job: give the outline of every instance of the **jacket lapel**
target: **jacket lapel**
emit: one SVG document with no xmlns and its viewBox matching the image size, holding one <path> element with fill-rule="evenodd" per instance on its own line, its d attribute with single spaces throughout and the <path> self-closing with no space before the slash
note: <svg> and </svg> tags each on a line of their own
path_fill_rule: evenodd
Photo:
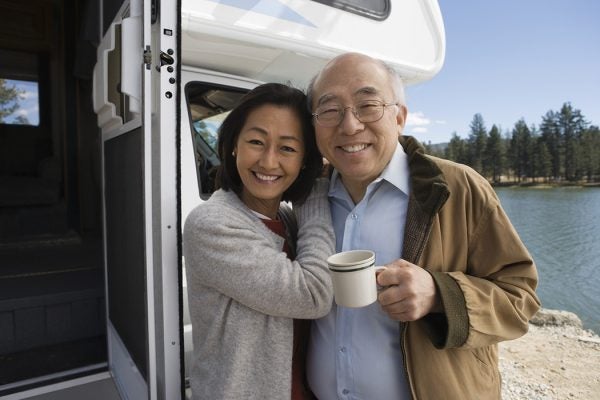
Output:
<svg viewBox="0 0 600 400">
<path fill-rule="evenodd" d="M 412 263 L 417 264 L 429 237 L 435 216 L 440 211 L 450 194 L 448 187 L 441 170 L 430 157 L 424 154 L 424 149 L 417 140 L 409 136 L 401 136 L 399 140 L 408 156 L 408 160 L 411 185 L 403 245 L 403 253 L 402 258 Z"/>
</svg>

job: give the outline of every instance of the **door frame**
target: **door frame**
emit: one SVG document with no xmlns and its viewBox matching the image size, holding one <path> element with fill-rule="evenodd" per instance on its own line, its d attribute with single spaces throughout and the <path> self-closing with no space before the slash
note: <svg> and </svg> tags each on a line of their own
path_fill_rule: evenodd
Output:
<svg viewBox="0 0 600 400">
<path fill-rule="evenodd" d="M 107 142 L 139 129 L 142 133 L 142 199 L 144 227 L 143 232 L 144 294 L 133 293 L 138 296 L 143 295 L 145 308 L 146 380 L 135 363 L 128 348 L 111 321 L 107 249 L 107 227 L 104 225 L 105 276 L 106 282 L 108 361 L 109 371 L 124 399 L 181 399 L 184 391 L 181 356 L 183 343 L 182 337 L 180 296 L 181 278 L 179 237 L 180 225 L 179 216 L 178 157 L 179 123 L 177 118 L 179 63 L 178 37 L 179 33 L 180 6 L 176 0 L 161 0 L 159 10 L 156 1 L 142 0 L 125 0 L 98 48 L 98 61 L 94 73 L 94 106 L 102 133 L 103 221 L 107 223 L 106 205 L 105 146 Z"/>
</svg>

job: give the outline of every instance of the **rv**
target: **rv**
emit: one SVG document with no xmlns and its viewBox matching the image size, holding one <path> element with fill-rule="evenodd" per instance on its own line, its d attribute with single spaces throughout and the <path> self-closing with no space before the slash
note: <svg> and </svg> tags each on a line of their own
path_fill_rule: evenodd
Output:
<svg viewBox="0 0 600 400">
<path fill-rule="evenodd" d="M 212 194 L 211 170 L 220 164 L 215 147 L 219 124 L 246 92 L 262 82 L 284 82 L 305 89 L 311 77 L 331 58 L 346 51 L 359 51 L 384 60 L 399 71 L 408 85 L 432 79 L 444 63 L 445 41 L 442 17 L 436 0 L 287 0 L 63 0 L 0 0 L 0 397 L 7 399 L 189 399 L 188 371 L 192 344 L 181 243 L 182 225 L 189 211 Z"/>
</svg>

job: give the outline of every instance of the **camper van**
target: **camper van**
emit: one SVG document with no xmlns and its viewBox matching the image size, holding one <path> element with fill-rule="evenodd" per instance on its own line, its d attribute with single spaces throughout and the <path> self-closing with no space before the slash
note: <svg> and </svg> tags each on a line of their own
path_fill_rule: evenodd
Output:
<svg viewBox="0 0 600 400">
<path fill-rule="evenodd" d="M 213 189 L 210 171 L 220 163 L 215 147 L 220 122 L 248 90 L 263 82 L 283 82 L 305 89 L 312 76 L 331 58 L 346 51 L 359 51 L 386 61 L 401 74 L 409 86 L 433 78 L 444 62 L 445 40 L 442 17 L 436 0 L 181 0 L 0 0 L 0 399 L 157 399 L 174 400 L 190 398 L 188 370 L 192 344 L 182 248 L 182 225 L 192 208 L 209 198 Z"/>
</svg>

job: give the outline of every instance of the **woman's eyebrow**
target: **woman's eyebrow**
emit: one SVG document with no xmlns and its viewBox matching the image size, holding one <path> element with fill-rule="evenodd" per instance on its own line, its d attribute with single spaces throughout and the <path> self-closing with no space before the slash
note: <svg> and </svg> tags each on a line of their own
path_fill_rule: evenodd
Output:
<svg viewBox="0 0 600 400">
<path fill-rule="evenodd" d="M 283 135 L 285 136 L 280 136 L 280 139 L 287 140 L 292 140 L 301 143 L 302 141 L 301 139 L 295 136 L 289 136 Z"/>
<path fill-rule="evenodd" d="M 264 129 L 259 126 L 253 126 L 248 128 L 249 131 L 254 131 L 263 136 L 268 136 L 268 132 Z M 291 140 L 296 141 L 301 143 L 303 141 L 297 137 L 293 135 L 283 135 L 278 137 L 278 139 L 283 140 Z"/>
</svg>

